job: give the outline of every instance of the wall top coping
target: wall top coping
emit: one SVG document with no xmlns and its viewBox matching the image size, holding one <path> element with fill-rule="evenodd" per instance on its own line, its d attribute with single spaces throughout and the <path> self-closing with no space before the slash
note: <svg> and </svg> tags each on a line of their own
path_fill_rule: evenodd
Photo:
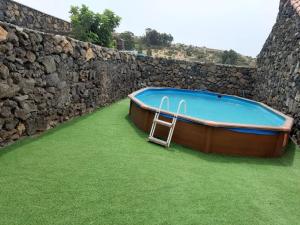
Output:
<svg viewBox="0 0 300 225">
<path fill-rule="evenodd" d="M 21 7 L 27 8 L 38 13 L 43 14 L 47 16 L 52 17 L 54 19 L 62 21 L 66 23 L 70 24 L 70 22 L 65 20 L 49 14 L 44 12 L 31 7 L 18 2 L 14 0 L 7 0 L 7 1 L 20 6 Z"/>
</svg>

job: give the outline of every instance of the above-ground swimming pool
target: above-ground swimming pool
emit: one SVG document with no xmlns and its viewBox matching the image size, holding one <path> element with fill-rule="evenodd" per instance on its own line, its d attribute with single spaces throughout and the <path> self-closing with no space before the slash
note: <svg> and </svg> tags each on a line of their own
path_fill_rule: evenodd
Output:
<svg viewBox="0 0 300 225">
<path fill-rule="evenodd" d="M 209 153 L 210 152 L 238 155 L 269 157 L 281 156 L 286 145 L 293 122 L 293 119 L 261 103 L 238 97 L 210 92 L 204 91 L 197 91 L 167 88 L 145 88 L 128 95 L 131 100 L 130 109 L 130 116 L 134 123 L 141 129 L 147 132 L 150 131 L 155 113 L 159 108 L 162 98 L 167 95 L 170 103 L 168 111 L 166 103 L 162 105 L 161 115 L 160 119 L 170 122 L 172 118 L 176 113 L 178 105 L 181 100 L 185 100 L 186 104 L 186 112 L 180 111 L 178 117 L 172 140 L 176 143 L 198 150 Z M 163 126 L 158 126 L 154 135 L 161 138 L 166 138 L 170 129 Z"/>
</svg>

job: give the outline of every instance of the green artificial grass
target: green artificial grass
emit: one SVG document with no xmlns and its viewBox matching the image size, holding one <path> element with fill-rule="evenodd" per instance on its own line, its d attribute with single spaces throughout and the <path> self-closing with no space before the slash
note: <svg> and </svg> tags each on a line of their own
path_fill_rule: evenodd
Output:
<svg viewBox="0 0 300 225">
<path fill-rule="evenodd" d="M 147 134 L 140 131 L 128 120 L 129 100 L 124 100 L 89 115 L 68 122 L 38 137 L 25 139 L 0 151 L 0 225 L 22 224 L 28 225 L 81 224 L 125 225 L 162 224 L 181 225 L 185 224 L 230 225 L 255 225 L 264 224 L 277 225 L 281 224 L 292 225 L 300 224 L 300 151 L 291 143 L 286 153 L 282 158 L 268 159 L 233 157 L 201 153 L 173 144 L 169 150 L 146 141 Z"/>
</svg>

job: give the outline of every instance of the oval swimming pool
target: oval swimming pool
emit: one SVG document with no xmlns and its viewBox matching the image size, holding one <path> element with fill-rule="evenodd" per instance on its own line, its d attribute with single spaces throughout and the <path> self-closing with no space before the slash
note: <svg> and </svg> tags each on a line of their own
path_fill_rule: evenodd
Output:
<svg viewBox="0 0 300 225">
<path fill-rule="evenodd" d="M 130 115 L 135 124 L 140 128 L 148 132 L 150 130 L 155 112 L 158 110 L 161 100 L 166 95 L 169 99 L 170 105 L 168 111 L 165 103 L 162 106 L 162 113 L 164 121 L 170 121 L 176 112 L 179 103 L 182 99 L 186 101 L 187 108 L 186 112 L 180 111 L 172 140 L 177 143 L 205 152 L 211 152 L 252 156 L 278 156 L 283 153 L 283 149 L 287 143 L 288 135 L 292 127 L 293 119 L 261 103 L 239 97 L 204 91 L 197 91 L 167 88 L 146 88 L 128 95 L 131 100 Z M 168 130 L 164 127 L 158 127 L 156 136 L 163 138 L 167 136 Z"/>
</svg>

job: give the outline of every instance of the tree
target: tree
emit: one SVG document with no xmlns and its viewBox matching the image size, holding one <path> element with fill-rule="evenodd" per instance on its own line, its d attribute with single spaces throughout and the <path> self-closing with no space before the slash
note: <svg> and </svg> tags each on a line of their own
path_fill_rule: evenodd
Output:
<svg viewBox="0 0 300 225">
<path fill-rule="evenodd" d="M 238 52 L 237 54 L 234 50 L 226 51 L 228 50 L 224 51 L 221 57 L 223 65 L 224 64 L 236 65 L 238 57 Z"/>
<path fill-rule="evenodd" d="M 125 50 L 133 50 L 135 46 L 135 40 L 134 33 L 133 33 L 129 31 L 125 31 L 125 32 L 119 34 L 119 37 L 124 40 L 124 44 Z"/>
<path fill-rule="evenodd" d="M 170 46 L 170 44 L 171 44 L 173 40 L 173 36 L 171 34 L 161 33 L 160 36 L 160 41 L 162 46 Z"/>
<path fill-rule="evenodd" d="M 193 47 L 192 46 L 188 46 L 186 49 L 186 55 L 188 56 L 192 56 L 193 54 Z"/>
<path fill-rule="evenodd" d="M 160 44 L 159 39 L 159 33 L 155 30 L 153 30 L 149 28 L 146 29 L 146 34 L 143 39 L 146 45 L 151 46 L 158 46 Z"/>
<path fill-rule="evenodd" d="M 81 8 L 77 6 L 71 6 L 70 15 L 71 13 L 72 35 L 77 39 L 83 41 L 90 42 L 106 47 L 113 47 L 113 41 L 112 34 L 115 28 L 118 27 L 121 20 L 122 19 L 111 11 L 107 9 L 101 14 L 99 13 L 95 13 L 89 9 L 86 5 L 82 5 Z"/>
<path fill-rule="evenodd" d="M 143 43 L 148 46 L 150 46 L 165 47 L 170 46 L 173 40 L 173 36 L 171 34 L 161 33 L 160 33 L 154 29 L 148 28 L 147 27 L 145 36 L 142 37 Z"/>
</svg>

